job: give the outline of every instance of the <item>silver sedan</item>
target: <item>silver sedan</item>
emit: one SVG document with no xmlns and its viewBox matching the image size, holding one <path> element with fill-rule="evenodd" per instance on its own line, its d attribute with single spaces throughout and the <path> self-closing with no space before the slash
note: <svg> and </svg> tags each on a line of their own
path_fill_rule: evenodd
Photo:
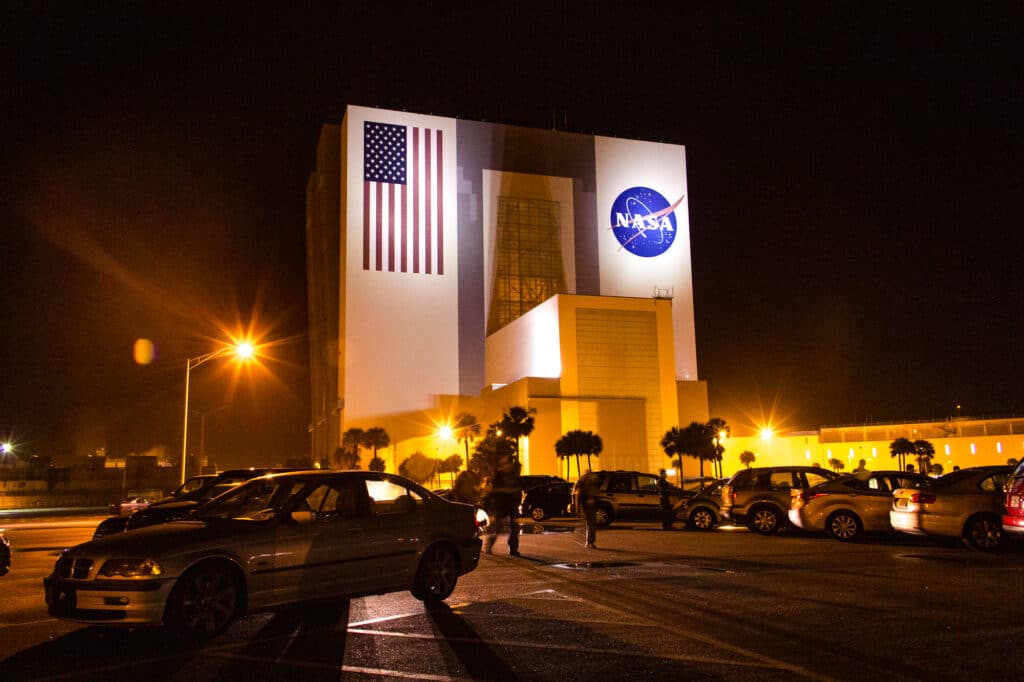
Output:
<svg viewBox="0 0 1024 682">
<path fill-rule="evenodd" d="M 982 550 L 995 550 L 1002 542 L 1001 516 L 1004 506 L 1003 487 L 1013 468 L 1008 466 L 983 466 L 963 469 L 943 476 L 928 490 L 900 489 L 894 492 L 890 512 L 890 521 L 893 529 L 913 534 L 962 538 L 972 547 Z"/>
<path fill-rule="evenodd" d="M 328 600 L 409 589 L 416 598 L 429 601 L 446 599 L 453 591 L 458 577 L 476 568 L 481 548 L 475 507 L 443 500 L 407 479 L 389 474 L 357 471 L 313 471 L 272 475 L 254 479 L 212 500 L 190 519 L 115 534 L 65 550 L 43 584 L 51 616 L 94 625 L 164 626 L 196 638 L 212 637 L 227 628 L 236 616 L 298 602 Z"/>
<path fill-rule="evenodd" d="M 889 516 L 893 491 L 900 488 L 922 489 L 930 487 L 935 479 L 919 474 L 895 471 L 875 471 L 865 477 L 845 476 L 839 479 L 824 482 L 805 490 L 793 491 L 789 518 L 795 527 L 814 532 L 823 532 L 837 540 L 848 541 L 856 539 L 866 532 L 891 531 Z"/>
</svg>

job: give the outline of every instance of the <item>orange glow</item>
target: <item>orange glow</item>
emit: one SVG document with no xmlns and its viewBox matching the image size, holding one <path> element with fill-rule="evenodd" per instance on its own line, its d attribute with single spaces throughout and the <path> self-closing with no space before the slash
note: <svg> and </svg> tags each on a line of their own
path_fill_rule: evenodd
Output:
<svg viewBox="0 0 1024 682">
<path fill-rule="evenodd" d="M 155 358 L 155 346 L 149 339 L 143 338 L 138 338 L 133 345 L 133 358 L 136 364 L 143 365 L 151 364 Z"/>
<path fill-rule="evenodd" d="M 235 349 L 236 354 L 243 360 L 251 359 L 255 354 L 255 348 L 252 343 L 246 341 L 236 344 Z"/>
</svg>

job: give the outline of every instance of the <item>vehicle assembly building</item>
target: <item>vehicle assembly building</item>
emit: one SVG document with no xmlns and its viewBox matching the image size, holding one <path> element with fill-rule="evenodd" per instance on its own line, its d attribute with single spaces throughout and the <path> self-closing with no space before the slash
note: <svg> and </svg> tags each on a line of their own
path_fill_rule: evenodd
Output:
<svg viewBox="0 0 1024 682">
<path fill-rule="evenodd" d="M 438 441 L 437 429 L 459 411 L 471 413 L 485 426 L 513 404 L 536 409 L 536 430 L 522 447 L 525 473 L 557 473 L 554 443 L 565 431 L 580 429 L 598 432 L 605 445 L 596 467 L 656 470 L 669 464 L 658 442 L 669 427 L 708 419 L 707 392 L 696 366 L 685 147 L 676 145 L 534 129 L 362 107 L 349 106 L 340 125 L 324 125 L 307 191 L 307 247 L 313 411 L 310 427 L 314 459 L 324 459 L 339 446 L 346 428 L 381 426 L 391 435 L 389 471 L 416 450 L 433 457 L 462 451 L 457 444 Z"/>
</svg>

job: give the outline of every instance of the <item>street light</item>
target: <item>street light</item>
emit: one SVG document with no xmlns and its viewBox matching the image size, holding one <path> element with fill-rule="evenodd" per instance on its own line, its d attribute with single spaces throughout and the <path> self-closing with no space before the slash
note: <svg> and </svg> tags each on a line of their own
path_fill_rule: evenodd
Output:
<svg viewBox="0 0 1024 682">
<path fill-rule="evenodd" d="M 247 360 L 253 357 L 255 353 L 255 347 L 250 342 L 240 342 L 194 358 L 187 359 L 186 366 L 186 376 L 184 400 L 184 418 L 181 473 L 181 483 L 185 483 L 186 477 L 188 429 L 190 374 L 191 370 L 211 360 L 234 353 L 240 359 Z"/>
</svg>

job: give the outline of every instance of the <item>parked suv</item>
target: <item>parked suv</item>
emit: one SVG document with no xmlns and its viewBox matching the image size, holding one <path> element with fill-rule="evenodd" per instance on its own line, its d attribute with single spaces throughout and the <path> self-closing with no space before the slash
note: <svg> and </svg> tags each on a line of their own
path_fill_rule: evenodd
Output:
<svg viewBox="0 0 1024 682">
<path fill-rule="evenodd" d="M 803 490 L 828 480 L 839 478 L 839 474 L 816 467 L 804 466 L 780 466 L 743 469 L 732 476 L 722 489 L 721 515 L 739 524 L 746 524 L 752 531 L 762 534 L 774 534 L 780 527 L 789 523 L 788 516 L 793 490 Z"/>
<path fill-rule="evenodd" d="M 597 503 L 597 526 L 606 526 L 621 518 L 660 518 L 660 497 L 658 485 L 659 479 L 658 475 L 633 471 L 594 471 L 599 481 L 599 491 Z M 671 503 L 674 509 L 681 501 L 693 495 L 695 491 L 687 492 L 669 482 Z M 578 480 L 572 491 L 572 511 L 578 514 Z"/>
<path fill-rule="evenodd" d="M 1005 511 L 1002 517 L 1002 528 L 1007 537 L 1013 537 L 1024 538 L 1024 461 L 1021 461 L 1006 482 L 1005 487 Z"/>
</svg>

